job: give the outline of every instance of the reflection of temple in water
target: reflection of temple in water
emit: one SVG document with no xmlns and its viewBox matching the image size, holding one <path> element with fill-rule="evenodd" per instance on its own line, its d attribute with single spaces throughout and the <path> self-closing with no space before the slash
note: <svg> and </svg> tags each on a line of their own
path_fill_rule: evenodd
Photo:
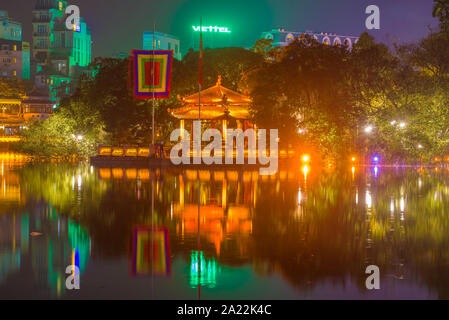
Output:
<svg viewBox="0 0 449 320">
<path fill-rule="evenodd" d="M 170 210 L 170 214 L 176 222 L 176 232 L 179 239 L 195 236 L 198 232 L 199 225 L 201 238 L 205 238 L 206 242 L 213 245 L 215 255 L 219 257 L 227 250 L 238 250 L 239 257 L 246 257 L 248 248 L 249 236 L 252 232 L 252 209 L 257 197 L 256 192 L 258 177 L 258 172 L 218 171 L 203 171 L 187 170 L 178 175 L 178 184 L 176 192 L 178 195 L 177 202 L 173 203 Z M 200 183 L 200 215 L 198 215 L 198 179 Z M 237 246 L 234 248 L 232 242 Z"/>
<path fill-rule="evenodd" d="M 23 156 L 17 155 L 16 154 L 0 153 L 1 168 L 0 169 L 1 178 L 0 185 L 0 214 L 6 211 L 10 208 L 24 205 L 26 201 L 24 193 L 21 189 L 18 173 L 14 169 L 21 166 L 23 164 L 22 162 Z"/>
</svg>

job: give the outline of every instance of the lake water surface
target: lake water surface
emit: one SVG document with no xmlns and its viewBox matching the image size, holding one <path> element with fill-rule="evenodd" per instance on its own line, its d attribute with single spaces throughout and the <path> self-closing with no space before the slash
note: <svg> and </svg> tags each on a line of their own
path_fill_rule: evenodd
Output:
<svg viewBox="0 0 449 320">
<path fill-rule="evenodd" d="M 277 175 L 269 177 L 259 176 L 258 171 L 216 170 L 195 170 L 99 169 L 86 164 L 23 163 L 8 158 L 1 163 L 0 206 L 0 299 L 30 298 L 35 299 L 345 299 L 449 299 L 449 171 L 442 169 L 363 167 L 328 170 L 294 168 L 280 169 Z M 367 265 L 379 265 L 381 290 L 368 291 L 365 286 Z M 80 269 L 80 290 L 66 290 L 66 267 L 73 264 Z"/>
</svg>

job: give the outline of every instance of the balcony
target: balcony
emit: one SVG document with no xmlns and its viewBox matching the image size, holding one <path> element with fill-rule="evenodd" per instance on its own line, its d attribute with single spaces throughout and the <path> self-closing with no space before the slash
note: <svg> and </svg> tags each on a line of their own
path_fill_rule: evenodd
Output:
<svg viewBox="0 0 449 320">
<path fill-rule="evenodd" d="M 32 22 L 35 23 L 50 23 L 51 19 L 51 17 L 47 16 L 49 17 L 33 17 Z"/>
<path fill-rule="evenodd" d="M 36 37 L 48 37 L 49 35 L 49 33 L 47 32 L 37 32 L 33 33 L 33 36 Z"/>
</svg>

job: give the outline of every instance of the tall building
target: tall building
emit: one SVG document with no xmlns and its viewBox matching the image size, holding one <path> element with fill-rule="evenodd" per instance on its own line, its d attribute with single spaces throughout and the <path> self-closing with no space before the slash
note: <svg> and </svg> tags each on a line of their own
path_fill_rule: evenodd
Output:
<svg viewBox="0 0 449 320">
<path fill-rule="evenodd" d="M 21 23 L 14 21 L 10 18 L 9 17 L 7 11 L 0 10 L 0 37 L 1 39 L 17 41 L 21 41 L 22 39 L 22 27 Z"/>
<path fill-rule="evenodd" d="M 336 33 L 320 32 L 314 32 L 309 30 L 297 31 L 287 31 L 284 29 L 280 28 L 278 29 L 274 29 L 268 32 L 263 32 L 261 36 L 262 39 L 269 39 L 273 40 L 273 45 L 282 47 L 287 45 L 295 39 L 302 39 L 306 34 L 309 35 L 321 43 L 329 45 L 346 44 L 350 49 L 358 41 L 358 37 L 353 36 L 349 36 L 337 35 Z"/>
<path fill-rule="evenodd" d="M 159 32 L 155 32 L 155 50 L 173 50 L 174 56 L 177 60 L 181 60 L 182 58 L 180 47 L 180 39 L 175 36 Z M 153 32 L 143 32 L 143 50 L 153 50 Z"/>
<path fill-rule="evenodd" d="M 47 85 L 50 89 L 50 96 L 52 100 L 57 100 L 58 92 L 60 87 L 71 83 L 73 79 L 82 69 L 87 67 L 91 61 L 91 34 L 89 28 L 81 17 L 79 25 L 75 26 L 73 30 L 66 29 L 66 20 L 68 16 L 65 12 L 68 5 L 67 1 L 51 0 L 36 0 L 36 4 L 33 13 L 33 57 L 37 67 L 37 75 L 36 80 L 38 86 Z"/>
<path fill-rule="evenodd" d="M 22 24 L 11 19 L 6 11 L 0 11 L 0 77 L 23 79 L 30 79 L 30 48 L 28 42 L 22 42 Z"/>
</svg>

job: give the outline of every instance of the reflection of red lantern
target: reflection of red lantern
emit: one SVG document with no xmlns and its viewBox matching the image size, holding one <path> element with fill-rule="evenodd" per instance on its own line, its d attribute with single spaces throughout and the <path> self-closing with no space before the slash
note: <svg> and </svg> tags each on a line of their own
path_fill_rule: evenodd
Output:
<svg viewBox="0 0 449 320">
<path fill-rule="evenodd" d="M 170 275 L 171 271 L 170 255 L 169 236 L 168 229 L 164 227 L 139 226 L 134 228 L 133 232 L 132 269 L 132 274 L 135 276 L 155 274 L 162 275 Z"/>
</svg>

